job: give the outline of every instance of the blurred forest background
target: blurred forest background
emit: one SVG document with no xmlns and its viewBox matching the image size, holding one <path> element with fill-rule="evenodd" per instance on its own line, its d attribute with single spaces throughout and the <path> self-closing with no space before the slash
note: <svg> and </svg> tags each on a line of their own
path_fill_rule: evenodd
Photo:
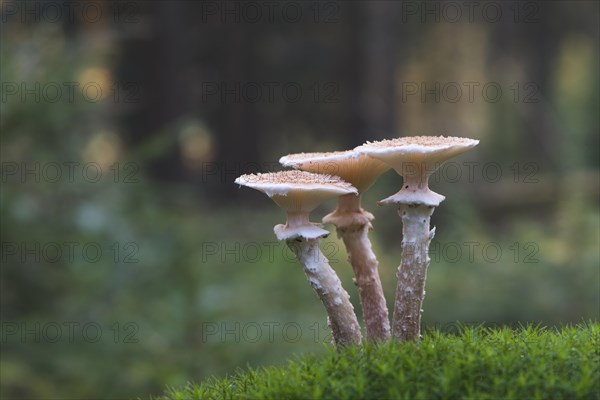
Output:
<svg viewBox="0 0 600 400">
<path fill-rule="evenodd" d="M 451 331 L 457 322 L 511 325 L 536 321 L 548 326 L 599 319 L 600 172 L 599 167 L 599 2 L 593 1 L 509 2 L 436 2 L 376 1 L 326 2 L 108 1 L 58 2 L 3 0 L 0 43 L 1 131 L 1 398 L 121 398 L 160 394 L 165 386 L 232 372 L 238 367 L 282 363 L 296 353 L 324 351 L 328 339 L 325 313 L 291 254 L 276 240 L 271 227 L 284 221 L 284 214 L 263 194 L 235 186 L 232 181 L 241 173 L 278 170 L 278 157 L 292 152 L 344 150 L 370 140 L 417 134 L 465 136 L 482 140 L 479 146 L 436 173 L 430 187 L 447 197 L 432 217 L 437 233 L 433 243 L 423 324 Z M 389 171 L 366 193 L 362 205 L 376 216 L 372 238 L 388 303 L 392 303 L 400 254 L 401 222 L 394 209 L 377 206 L 375 202 L 399 190 L 401 178 Z M 361 313 L 342 243 L 332 234 L 322 245 Z M 312 215 L 316 222 L 336 205 L 332 200 Z"/>
</svg>

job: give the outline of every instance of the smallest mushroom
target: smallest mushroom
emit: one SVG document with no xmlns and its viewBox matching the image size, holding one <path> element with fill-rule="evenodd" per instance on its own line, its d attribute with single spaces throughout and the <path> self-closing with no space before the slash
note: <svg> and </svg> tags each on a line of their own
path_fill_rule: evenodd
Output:
<svg viewBox="0 0 600 400">
<path fill-rule="evenodd" d="M 322 202 L 337 196 L 357 193 L 356 188 L 337 177 L 298 171 L 280 171 L 282 172 L 243 175 L 236 179 L 235 183 L 255 189 L 265 193 L 287 213 L 287 223 L 274 226 L 274 232 L 279 240 L 283 240 L 294 253 L 303 267 L 308 280 L 324 305 L 328 315 L 334 343 L 337 347 L 360 343 L 361 339 L 360 327 L 348 294 L 344 289 L 339 278 L 319 248 L 320 239 L 329 235 L 329 232 L 318 225 L 310 222 L 309 214 Z"/>
</svg>

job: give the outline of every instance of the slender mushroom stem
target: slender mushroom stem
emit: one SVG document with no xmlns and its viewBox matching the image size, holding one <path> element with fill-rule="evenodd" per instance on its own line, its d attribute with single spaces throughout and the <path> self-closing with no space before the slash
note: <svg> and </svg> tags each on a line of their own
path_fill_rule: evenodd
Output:
<svg viewBox="0 0 600 400">
<path fill-rule="evenodd" d="M 338 237 L 342 239 L 345 245 L 350 263 L 355 276 L 354 281 L 358 289 L 359 297 L 363 312 L 363 318 L 365 322 L 367 339 L 374 341 L 384 341 L 390 339 L 390 326 L 388 312 L 380 278 L 378 272 L 378 262 L 367 234 L 372 228 L 370 221 L 374 218 L 371 214 L 363 210 L 360 205 L 360 196 L 352 195 L 345 195 L 340 197 L 338 207 L 334 213 L 324 219 L 325 222 L 332 222 L 336 225 Z"/>
<path fill-rule="evenodd" d="M 393 337 L 399 340 L 417 340 L 420 335 L 420 324 L 423 302 L 425 294 L 425 283 L 427 271 L 430 261 L 428 253 L 430 243 L 435 233 L 435 228 L 430 230 L 430 218 L 434 210 L 433 206 L 418 204 L 399 204 L 398 211 L 401 216 L 403 225 L 402 254 L 402 260 L 397 273 L 398 281 L 395 300 L 392 331 Z"/>
<path fill-rule="evenodd" d="M 292 250 L 303 267 L 308 280 L 324 305 L 328 315 L 328 322 L 333 334 L 333 342 L 336 347 L 342 347 L 353 344 L 358 344 L 362 341 L 360 327 L 352 305 L 349 300 L 350 296 L 343 288 L 340 280 L 319 248 L 320 238 L 312 239 L 299 238 L 286 240 L 288 247 Z"/>
</svg>

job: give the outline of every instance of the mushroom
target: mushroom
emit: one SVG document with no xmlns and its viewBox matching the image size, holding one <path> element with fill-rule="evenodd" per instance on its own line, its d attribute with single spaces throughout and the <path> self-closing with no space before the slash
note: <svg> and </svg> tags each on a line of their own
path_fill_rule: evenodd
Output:
<svg viewBox="0 0 600 400">
<path fill-rule="evenodd" d="M 358 194 L 348 194 L 340 196 L 337 209 L 323 218 L 323 223 L 331 223 L 336 226 L 337 234 L 344 242 L 355 277 L 354 281 L 358 288 L 360 301 L 363 311 L 363 318 L 365 322 L 367 340 L 384 341 L 390 338 L 390 326 L 387 307 L 378 271 L 378 263 L 367 234 L 372 228 L 371 222 L 374 218 L 372 214 L 361 208 L 361 194 L 369 188 L 381 174 L 390 169 L 388 165 L 376 159 L 350 151 L 323 153 L 299 153 L 282 157 L 279 161 L 284 166 L 315 173 L 322 173 L 338 176 L 358 189 Z"/>
<path fill-rule="evenodd" d="M 474 147 L 480 141 L 471 139 L 454 137 L 414 136 L 367 143 L 354 149 L 360 153 L 365 154 L 389 164 L 404 180 L 402 189 L 395 194 L 379 202 L 379 204 L 396 204 L 403 223 L 402 260 L 397 273 L 398 281 L 395 300 L 392 324 L 392 337 L 401 340 L 414 340 L 419 338 L 421 316 L 426 274 L 430 260 L 428 254 L 430 242 L 435 235 L 435 228 L 430 230 L 430 218 L 435 208 L 446 198 L 428 189 L 428 178 L 443 162 Z"/>
<path fill-rule="evenodd" d="M 337 347 L 361 343 L 360 327 L 348 294 L 344 289 L 339 278 L 319 248 L 320 239 L 329 235 L 328 231 L 309 221 L 309 213 L 324 201 L 337 196 L 358 193 L 355 187 L 337 177 L 298 171 L 282 171 L 280 172 L 242 175 L 235 180 L 237 184 L 247 186 L 265 193 L 287 213 L 287 221 L 285 225 L 276 225 L 273 230 L 279 240 L 284 240 L 302 265 L 309 282 L 321 300 L 327 312 L 334 343 Z"/>
</svg>

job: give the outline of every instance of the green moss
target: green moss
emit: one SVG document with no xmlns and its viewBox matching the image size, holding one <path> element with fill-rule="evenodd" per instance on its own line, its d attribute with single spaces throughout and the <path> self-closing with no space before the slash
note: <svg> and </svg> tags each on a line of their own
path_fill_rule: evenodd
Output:
<svg viewBox="0 0 600 400">
<path fill-rule="evenodd" d="M 162 399 L 325 399 L 458 399 L 600 399 L 600 323 L 589 323 L 575 327 L 564 327 L 559 331 L 530 326 L 519 329 L 464 328 L 456 336 L 434 331 L 427 332 L 419 343 L 389 343 L 378 346 L 369 345 L 349 348 L 339 352 L 332 350 L 324 356 L 304 356 L 281 367 L 240 370 L 233 376 L 222 379 L 214 378 L 200 384 L 190 384 L 181 390 L 169 389 Z"/>
</svg>

